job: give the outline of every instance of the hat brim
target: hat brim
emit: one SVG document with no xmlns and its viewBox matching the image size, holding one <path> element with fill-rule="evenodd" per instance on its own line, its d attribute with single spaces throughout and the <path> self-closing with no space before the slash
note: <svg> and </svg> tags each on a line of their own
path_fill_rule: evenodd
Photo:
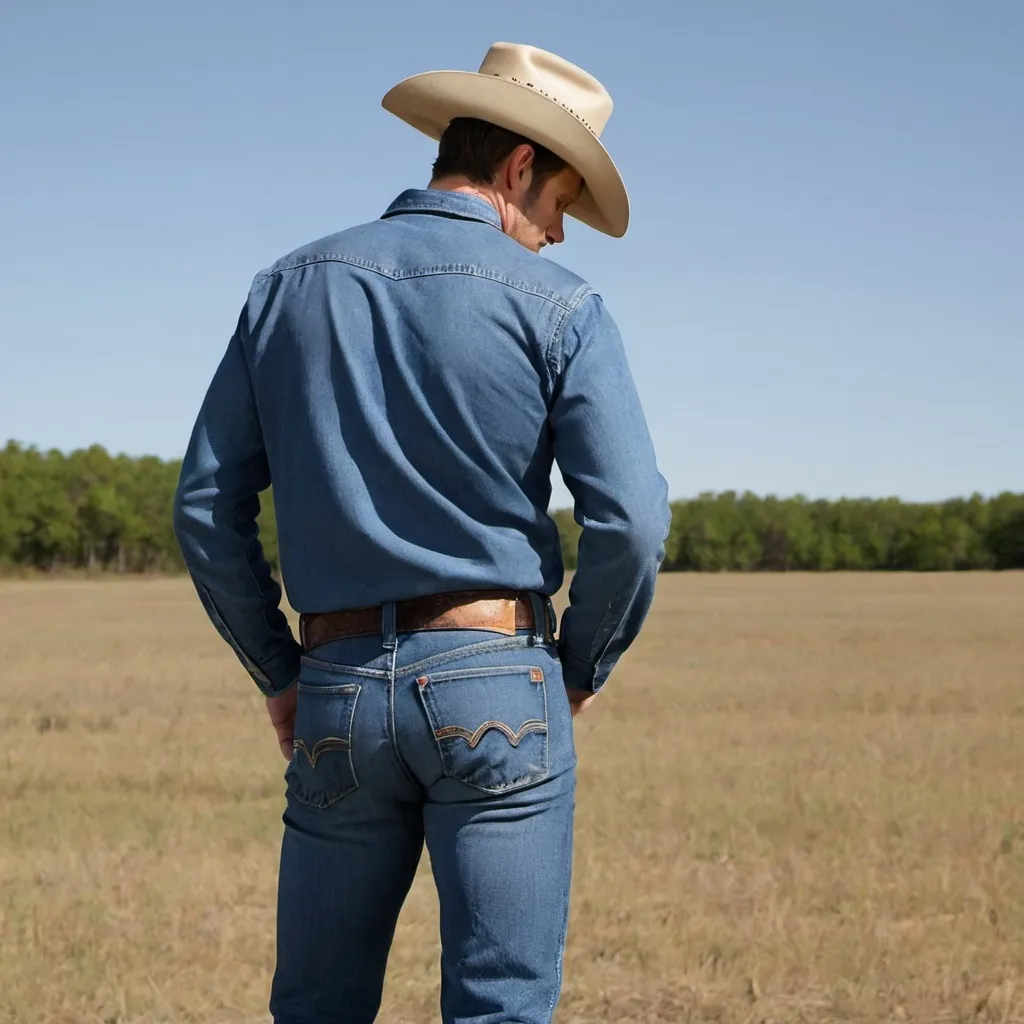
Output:
<svg viewBox="0 0 1024 1024">
<path fill-rule="evenodd" d="M 437 71 L 416 75 L 400 83 L 388 92 L 382 100 L 383 108 L 435 140 L 439 139 L 451 121 L 459 116 L 477 118 L 518 133 L 549 149 L 570 164 L 584 178 L 584 187 L 579 200 L 566 210 L 569 215 L 608 235 L 622 238 L 629 224 L 629 201 L 624 182 L 610 155 L 598 138 L 558 103 L 526 86 L 499 77 L 464 71 Z"/>
</svg>

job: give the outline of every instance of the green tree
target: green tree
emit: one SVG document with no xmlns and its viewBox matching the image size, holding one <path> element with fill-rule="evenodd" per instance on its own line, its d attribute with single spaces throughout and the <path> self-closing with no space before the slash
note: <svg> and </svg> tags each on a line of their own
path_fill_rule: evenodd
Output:
<svg viewBox="0 0 1024 1024">
<path fill-rule="evenodd" d="M 1024 568 L 1024 494 L 1005 493 L 987 500 L 978 494 L 934 504 L 906 503 L 894 498 L 811 501 L 801 495 L 785 498 L 727 491 L 674 502 L 664 569 L 681 571 L 896 570 L 916 571 Z M 57 450 L 45 452 L 10 441 L 0 451 L 0 567 L 28 567 L 48 572 L 68 567 L 124 572 L 181 571 L 184 565 L 171 526 L 171 506 L 181 462 L 111 455 L 98 444 L 66 455 Z M 273 571 L 281 574 L 273 491 L 262 493 L 258 536 Z M 562 559 L 568 570 L 576 567 L 580 528 L 568 508 L 551 513 L 560 535 Z"/>
<path fill-rule="evenodd" d="M 1020 501 L 1016 507 L 1008 507 L 995 517 L 986 538 L 994 567 L 1000 570 L 1024 568 L 1024 501 Z"/>
</svg>

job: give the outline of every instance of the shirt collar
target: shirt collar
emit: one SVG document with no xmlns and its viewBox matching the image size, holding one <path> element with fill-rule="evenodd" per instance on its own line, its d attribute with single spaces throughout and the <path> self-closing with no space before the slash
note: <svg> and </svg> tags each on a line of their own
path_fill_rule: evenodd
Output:
<svg viewBox="0 0 1024 1024">
<path fill-rule="evenodd" d="M 419 214 L 430 214 L 479 221 L 501 229 L 501 221 L 498 213 L 490 203 L 478 197 L 464 193 L 432 189 L 408 189 L 395 199 L 384 213 L 383 218 L 412 213 Z"/>
</svg>

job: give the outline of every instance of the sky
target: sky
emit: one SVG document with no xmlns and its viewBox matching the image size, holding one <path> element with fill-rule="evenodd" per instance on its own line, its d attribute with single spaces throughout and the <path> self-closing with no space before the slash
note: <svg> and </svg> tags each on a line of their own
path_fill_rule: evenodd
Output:
<svg viewBox="0 0 1024 1024">
<path fill-rule="evenodd" d="M 436 145 L 381 109 L 381 96 L 400 79 L 428 69 L 476 70 L 494 40 L 528 43 L 557 52 L 602 79 L 616 105 L 603 137 L 631 192 L 632 223 L 625 239 L 611 239 L 569 220 L 566 243 L 544 253 L 588 279 L 619 323 L 671 496 L 728 490 L 830 498 L 895 496 L 922 501 L 1024 488 L 1024 4 L 1014 0 L 810 0 L 670 2 L 666 0 L 522 0 L 514 4 L 231 0 L 11 2 L 0 4 L 0 437 L 66 451 L 98 442 L 113 452 L 179 457 L 255 273 L 301 244 L 378 216 L 405 187 L 425 187 Z"/>
</svg>

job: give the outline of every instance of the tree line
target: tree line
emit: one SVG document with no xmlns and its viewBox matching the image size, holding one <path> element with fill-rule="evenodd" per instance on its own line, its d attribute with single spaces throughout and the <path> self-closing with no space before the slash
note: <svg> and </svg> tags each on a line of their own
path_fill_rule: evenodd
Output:
<svg viewBox="0 0 1024 1024">
<path fill-rule="evenodd" d="M 1024 494 L 1006 493 L 986 499 L 978 495 L 935 503 L 907 503 L 894 498 L 825 500 L 761 497 L 749 493 L 723 492 L 674 502 L 664 567 L 665 571 L 801 571 L 868 570 L 934 571 L 1024 568 Z M 170 507 L 180 468 L 180 461 L 111 454 L 98 445 L 66 454 L 56 450 L 43 451 L 11 441 L 0 452 L 0 569 L 54 571 L 86 569 L 126 572 L 182 571 L 184 567 L 171 526 Z M 567 568 L 574 568 L 580 529 L 567 509 L 554 512 Z M 271 495 L 263 499 L 259 533 L 269 562 L 278 570 L 276 526 Z"/>
</svg>

